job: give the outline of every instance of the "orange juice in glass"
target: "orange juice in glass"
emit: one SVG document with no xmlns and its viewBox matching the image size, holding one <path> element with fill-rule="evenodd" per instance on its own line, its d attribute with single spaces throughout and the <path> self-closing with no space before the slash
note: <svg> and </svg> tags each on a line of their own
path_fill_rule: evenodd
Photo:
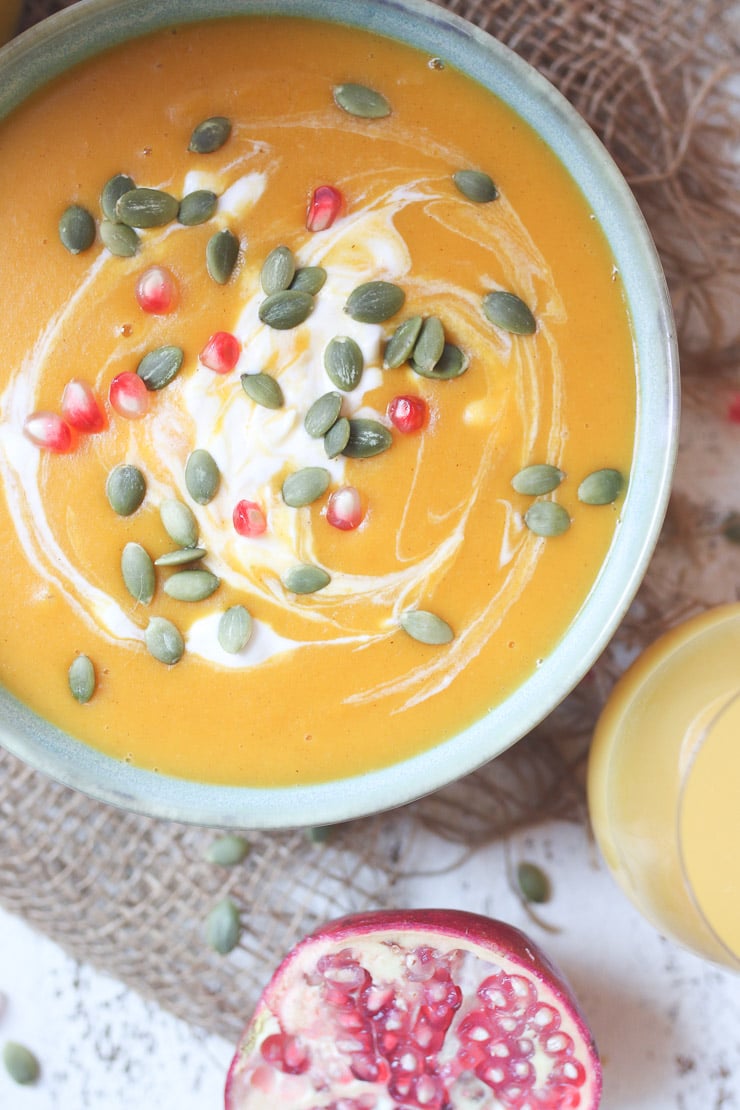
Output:
<svg viewBox="0 0 740 1110">
<path fill-rule="evenodd" d="M 740 972 L 740 639 L 740 604 L 719 607 L 692 619 L 664 634 L 636 660 L 616 685 L 597 724 L 588 768 L 588 801 L 595 836 L 605 860 L 627 894 L 660 931 L 707 959 Z"/>
</svg>

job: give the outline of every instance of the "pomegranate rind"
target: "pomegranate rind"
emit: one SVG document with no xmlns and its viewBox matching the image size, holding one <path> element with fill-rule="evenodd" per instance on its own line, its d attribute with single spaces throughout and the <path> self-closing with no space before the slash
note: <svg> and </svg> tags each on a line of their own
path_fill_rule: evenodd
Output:
<svg viewBox="0 0 740 1110">
<path fill-rule="evenodd" d="M 567 980 L 547 956 L 526 934 L 506 923 L 466 911 L 444 910 L 374 911 L 351 915 L 332 921 L 301 941 L 284 959 L 268 983 L 239 1042 L 225 1081 L 225 1110 L 257 1110 L 278 1105 L 289 1110 L 345 1110 L 386 1110 L 418 1104 L 387 1093 L 383 1075 L 378 1082 L 350 1083 L 336 1060 L 337 1031 L 325 1026 L 326 1011 L 318 1012 L 314 1004 L 306 1005 L 305 996 L 316 989 L 316 966 L 348 952 L 356 953 L 361 967 L 377 970 L 377 952 L 432 950 L 439 955 L 454 953 L 481 974 L 461 985 L 463 999 L 454 1023 L 450 1027 L 451 1041 L 435 1055 L 441 1078 L 448 1082 L 454 1062 L 449 1062 L 458 1047 L 455 1034 L 473 1020 L 481 1001 L 476 989 L 486 980 L 485 967 L 533 984 L 540 1007 L 550 1007 L 558 1013 L 558 1034 L 571 1038 L 570 1071 L 580 1073 L 577 1087 L 551 1089 L 546 1082 L 533 1093 L 507 1099 L 500 1097 L 467 1070 L 440 1102 L 430 1101 L 429 1106 L 513 1110 L 594 1110 L 600 1105 L 602 1086 L 601 1064 L 591 1031 Z M 289 1043 L 293 1066 L 286 1072 L 269 1061 L 269 1047 L 263 1052 L 265 1041 L 282 1037 Z M 462 1090 L 463 1080 L 469 1073 L 476 1090 L 471 1097 Z M 329 1075 L 320 1075 L 325 1064 Z"/>
</svg>

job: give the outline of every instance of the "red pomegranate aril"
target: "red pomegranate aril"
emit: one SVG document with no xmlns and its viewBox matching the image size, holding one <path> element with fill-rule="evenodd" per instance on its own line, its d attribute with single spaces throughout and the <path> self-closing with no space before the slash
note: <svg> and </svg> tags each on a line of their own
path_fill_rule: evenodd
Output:
<svg viewBox="0 0 740 1110">
<path fill-rule="evenodd" d="M 262 1056 L 268 1063 L 272 1063 L 286 1073 L 296 1075 L 301 1074 L 307 1070 L 310 1062 L 307 1054 L 301 1045 L 291 1036 L 279 1033 L 267 1037 L 261 1047 Z"/>
<path fill-rule="evenodd" d="M 24 435 L 37 446 L 54 453 L 62 454 L 71 451 L 74 445 L 74 438 L 72 430 L 65 420 L 56 413 L 45 411 L 41 411 L 31 414 L 24 423 L 23 430 Z"/>
<path fill-rule="evenodd" d="M 326 515 L 327 522 L 334 527 L 341 530 L 354 530 L 362 522 L 363 514 L 361 495 L 355 487 L 349 486 L 343 486 L 333 492 L 330 496 L 327 504 Z"/>
<path fill-rule="evenodd" d="M 264 513 L 260 505 L 252 501 L 244 499 L 238 502 L 233 511 L 233 522 L 236 532 L 245 537 L 255 537 L 261 535 L 266 531 L 267 523 Z"/>
<path fill-rule="evenodd" d="M 203 366 L 219 374 L 225 374 L 233 370 L 237 363 L 241 352 L 241 346 L 239 341 L 233 334 L 223 331 L 219 331 L 212 334 L 199 354 L 199 360 Z"/>
<path fill-rule="evenodd" d="M 62 416 L 69 425 L 79 431 L 87 433 L 96 433 L 102 431 L 106 425 L 105 415 L 91 386 L 85 381 L 78 379 L 71 379 L 65 386 L 62 396 L 61 404 Z"/>
<path fill-rule="evenodd" d="M 129 419 L 140 419 L 146 415 L 150 406 L 150 393 L 141 377 L 133 371 L 124 371 L 114 377 L 109 388 L 109 398 L 111 406 L 120 415 Z"/>
<path fill-rule="evenodd" d="M 137 280 L 135 291 L 136 300 L 143 311 L 155 315 L 164 315 L 172 311 L 176 304 L 178 295 L 178 289 L 175 279 L 168 269 L 159 265 L 155 265 L 144 271 Z"/>
<path fill-rule="evenodd" d="M 343 199 L 341 192 L 335 187 L 330 185 L 321 185 L 314 190 L 308 208 L 306 224 L 308 230 L 313 232 L 325 230 L 332 226 L 342 209 Z"/>
<path fill-rule="evenodd" d="M 388 405 L 387 413 L 390 420 L 396 429 L 405 434 L 410 434 L 422 428 L 427 418 L 427 404 L 422 398 L 411 395 L 401 395 L 395 397 Z"/>
</svg>

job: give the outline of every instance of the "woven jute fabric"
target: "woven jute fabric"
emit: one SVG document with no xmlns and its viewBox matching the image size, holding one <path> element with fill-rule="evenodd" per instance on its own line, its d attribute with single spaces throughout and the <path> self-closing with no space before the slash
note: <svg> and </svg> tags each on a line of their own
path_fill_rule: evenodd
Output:
<svg viewBox="0 0 740 1110">
<path fill-rule="evenodd" d="M 624 664 L 668 626 L 706 606 L 738 599 L 740 548 L 726 537 L 727 520 L 740 511 L 740 497 L 731 480 L 740 460 L 740 426 L 726 415 L 740 412 L 738 145 L 739 38 L 737 8 L 722 0 L 493 0 L 450 0 L 445 6 L 497 36 L 550 79 L 591 124 L 621 168 L 642 207 L 662 258 L 675 310 L 682 358 L 685 405 L 678 470 L 665 528 L 644 584 L 608 650 L 577 689 L 535 732 L 481 770 L 406 808 L 339 827 L 324 844 L 301 832 L 247 833 L 252 851 L 238 867 L 224 871 L 203 859 L 214 831 L 153 820 L 110 808 L 56 784 L 0 751 L 0 901 L 80 958 L 108 972 L 191 1023 L 233 1039 L 240 1030 L 272 968 L 295 941 L 327 917 L 391 902 L 410 838 L 427 829 L 472 849 L 543 819 L 587 820 L 583 785 L 585 757 L 596 717 Z M 210 907 L 228 894 L 240 908 L 243 930 L 239 946 L 227 957 L 217 956 L 205 943 L 203 925 Z M 28 0 L 24 27 L 67 5 Z"/>
</svg>

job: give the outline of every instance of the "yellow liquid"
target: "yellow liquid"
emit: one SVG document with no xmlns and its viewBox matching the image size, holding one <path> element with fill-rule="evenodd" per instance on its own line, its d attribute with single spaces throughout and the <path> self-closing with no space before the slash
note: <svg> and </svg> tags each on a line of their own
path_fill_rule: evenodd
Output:
<svg viewBox="0 0 740 1110">
<path fill-rule="evenodd" d="M 588 790 L 592 825 L 604 858 L 629 897 L 662 932 L 709 959 L 740 971 L 740 892 L 736 880 L 736 863 L 740 834 L 740 710 L 738 659 L 740 655 L 740 605 L 718 608 L 673 630 L 642 654 L 616 686 L 598 723 L 589 763 Z"/>
</svg>

